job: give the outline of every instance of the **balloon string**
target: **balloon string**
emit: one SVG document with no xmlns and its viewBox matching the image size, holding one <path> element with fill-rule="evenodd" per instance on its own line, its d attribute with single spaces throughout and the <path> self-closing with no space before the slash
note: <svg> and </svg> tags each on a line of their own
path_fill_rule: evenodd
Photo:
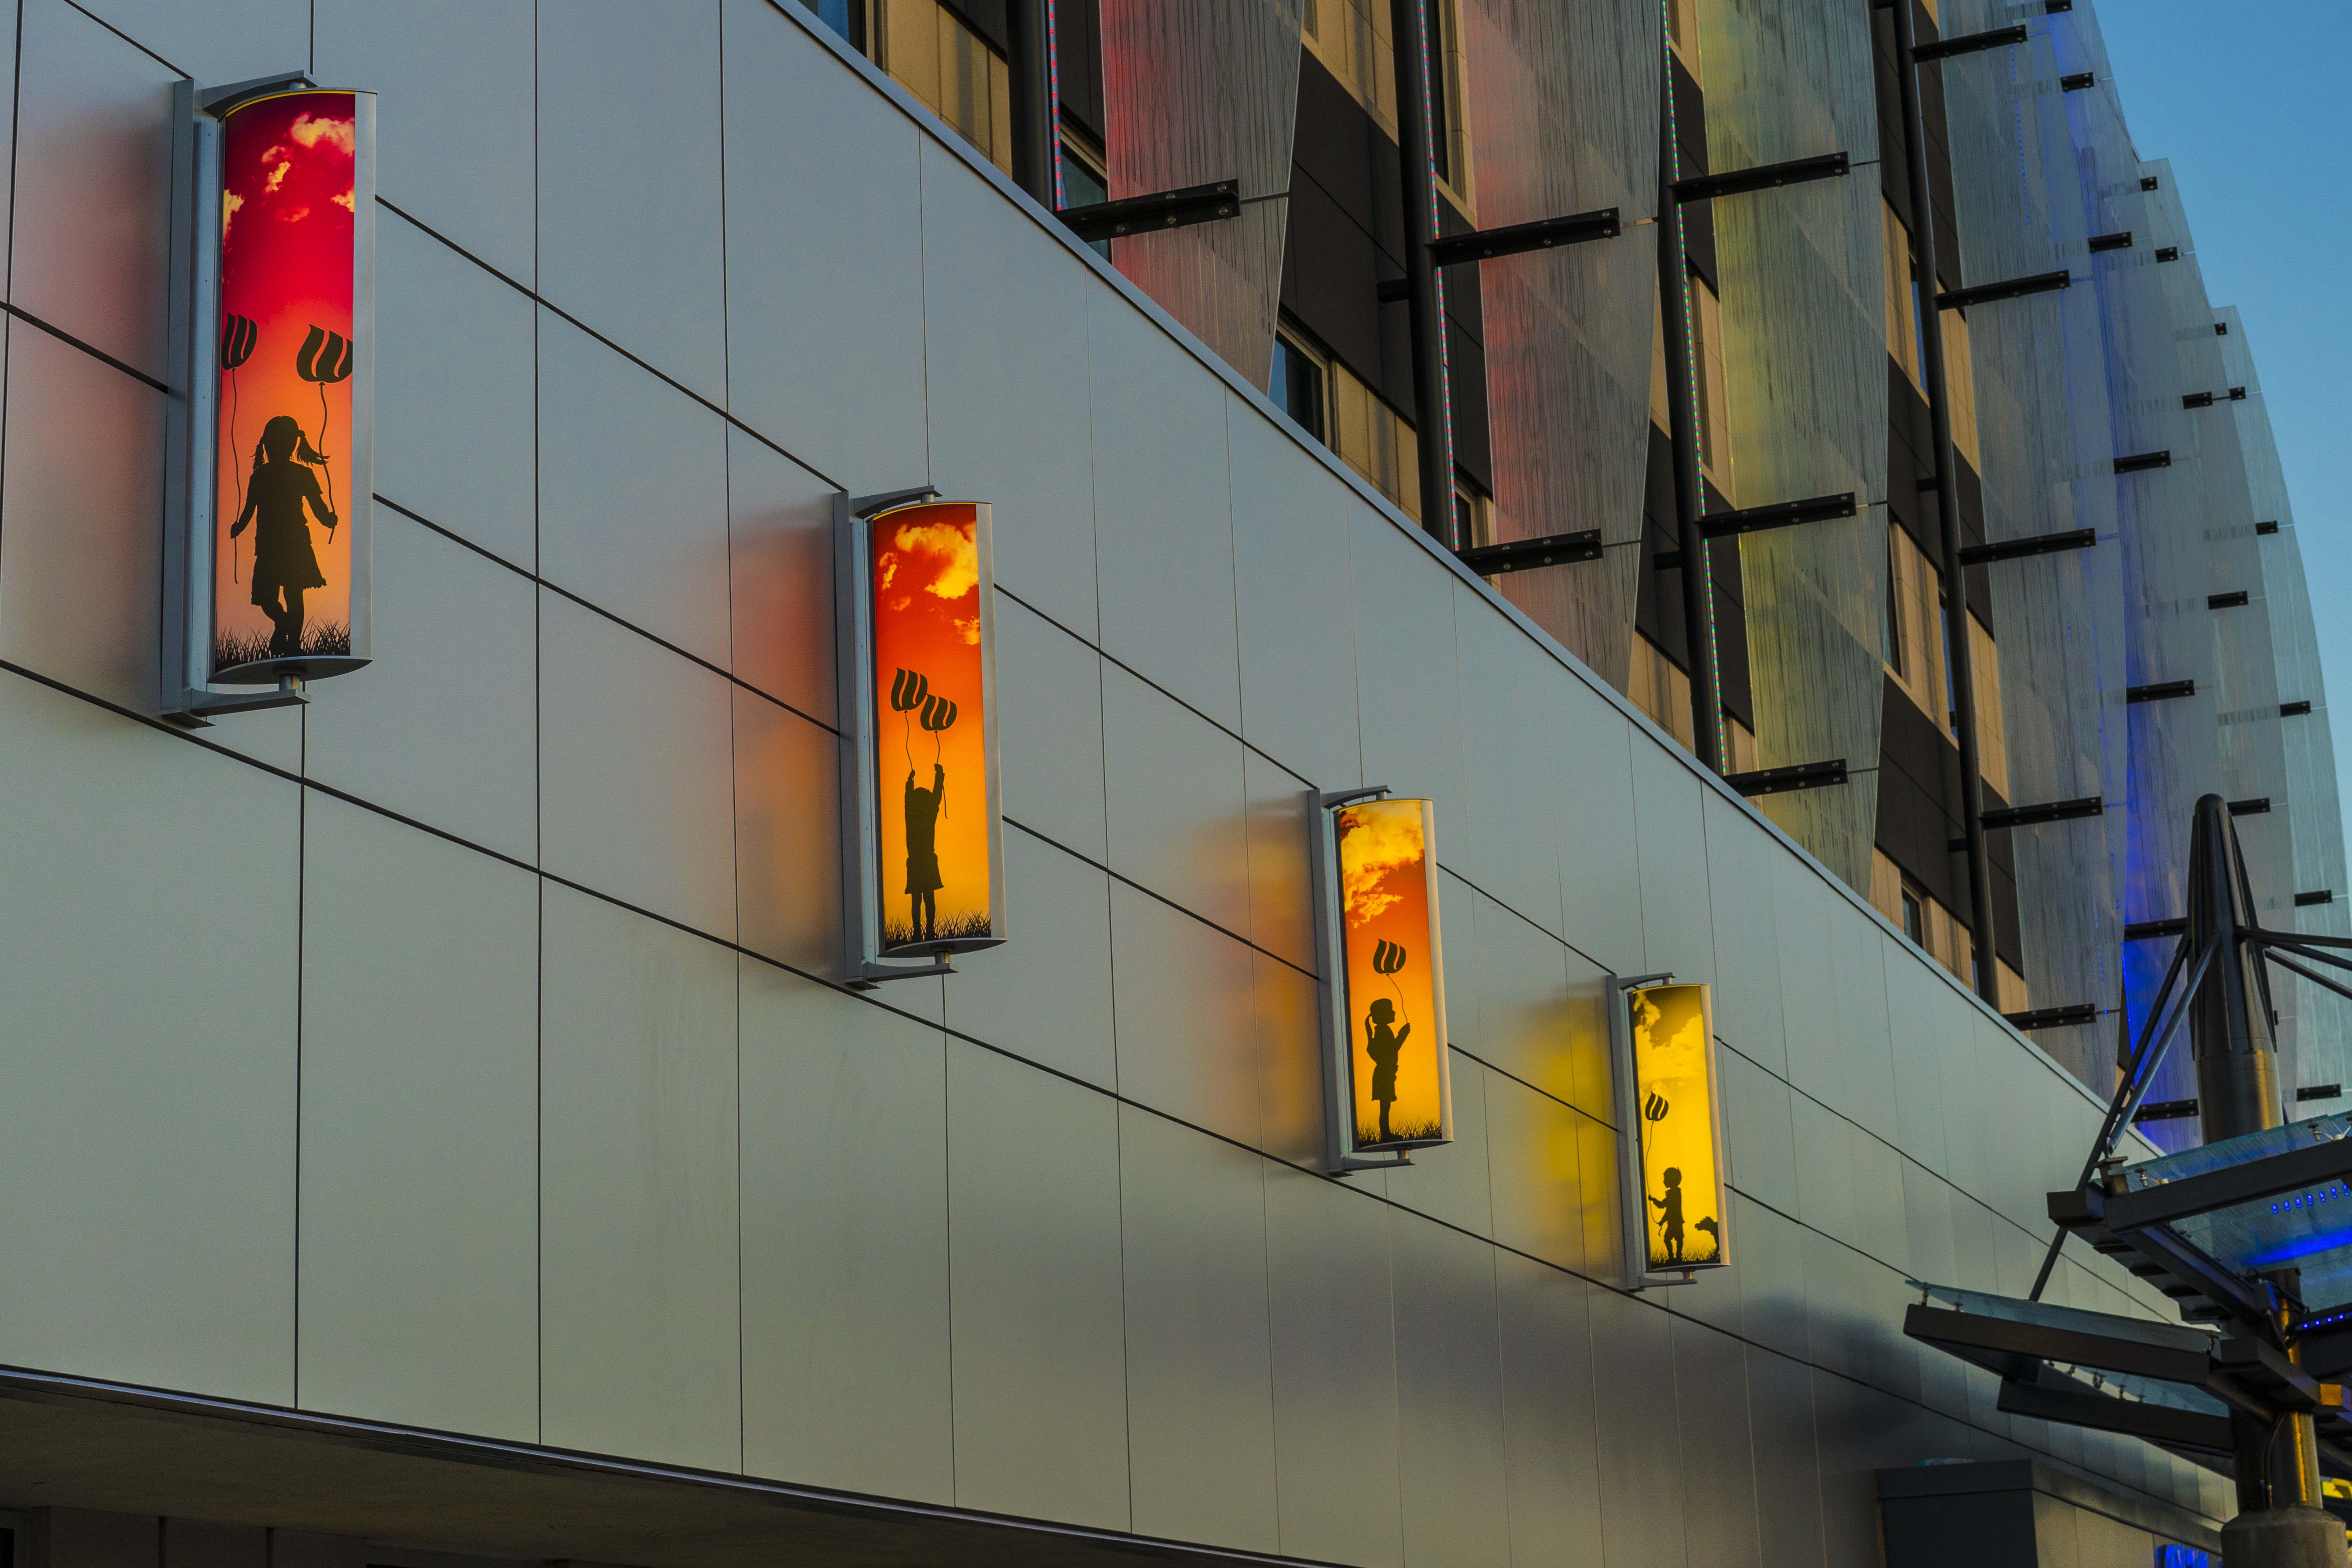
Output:
<svg viewBox="0 0 2352 1568">
<path fill-rule="evenodd" d="M 326 382 L 314 382 L 317 387 L 321 411 L 321 434 L 318 444 L 320 467 L 326 471 L 328 508 L 331 514 L 335 511 L 334 489 L 331 460 L 325 455 L 329 417 L 328 403 L 324 389 Z M 333 533 L 333 527 L 330 524 L 330 533 Z"/>
<path fill-rule="evenodd" d="M 911 748 L 911 717 L 908 712 L 902 710 L 902 721 L 903 730 L 902 744 L 908 764 L 910 775 L 914 770 L 915 765 L 912 758 Z"/>
<path fill-rule="evenodd" d="M 232 392 L 232 431 L 228 459 L 236 482 L 238 518 L 242 517 L 245 499 L 241 444 L 238 435 L 238 377 L 233 370 L 229 375 Z M 232 538 L 232 559 L 233 582 L 241 582 L 241 547 Z"/>
</svg>

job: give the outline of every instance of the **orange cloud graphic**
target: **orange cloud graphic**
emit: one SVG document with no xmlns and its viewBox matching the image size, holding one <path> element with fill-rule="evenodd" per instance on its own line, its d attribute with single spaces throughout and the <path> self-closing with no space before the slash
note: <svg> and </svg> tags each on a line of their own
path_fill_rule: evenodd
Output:
<svg viewBox="0 0 2352 1568">
<path fill-rule="evenodd" d="M 1420 810 L 1406 811 L 1389 810 L 1361 810 L 1350 808 L 1340 810 L 1342 898 L 1348 926 L 1360 927 L 1402 900 L 1400 894 L 1387 891 L 1383 885 L 1391 873 L 1406 867 L 1418 868 L 1423 859 L 1424 842 Z"/>
<path fill-rule="evenodd" d="M 288 131 L 294 141 L 306 148 L 316 148 L 323 140 L 348 156 L 355 153 L 355 121 L 351 119 L 321 117 L 305 113 L 298 116 Z"/>
<path fill-rule="evenodd" d="M 975 596 L 978 584 L 977 542 L 974 534 L 951 523 L 907 524 L 892 529 L 889 547 L 878 562 L 877 591 L 886 594 L 898 586 L 902 567 L 909 579 L 903 594 L 891 600 L 893 609 L 904 609 L 917 591 L 950 602 Z M 951 622 L 963 642 L 976 646 L 980 638 L 980 620 L 975 616 L 953 616 Z"/>
</svg>

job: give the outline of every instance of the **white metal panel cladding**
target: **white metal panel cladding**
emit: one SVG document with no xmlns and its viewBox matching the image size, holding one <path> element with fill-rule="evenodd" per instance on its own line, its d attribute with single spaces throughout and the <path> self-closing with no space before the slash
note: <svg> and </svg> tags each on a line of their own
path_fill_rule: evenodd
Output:
<svg viewBox="0 0 2352 1568">
<path fill-rule="evenodd" d="M 1651 317 L 1656 306 L 1655 234 L 1638 228 L 1621 236 L 1484 262 L 1480 280 L 1497 540 L 1528 538 L 1598 527 L 1611 550 L 1600 560 L 1515 572 L 1502 580 L 1506 596 L 1621 691 L 1627 684 L 1648 451 Z M 1487 230 L 1614 206 L 1627 222 L 1655 212 L 1658 183 L 1662 36 L 1661 8 L 1650 0 L 1465 0 L 1462 12 L 1478 225 Z"/>
</svg>

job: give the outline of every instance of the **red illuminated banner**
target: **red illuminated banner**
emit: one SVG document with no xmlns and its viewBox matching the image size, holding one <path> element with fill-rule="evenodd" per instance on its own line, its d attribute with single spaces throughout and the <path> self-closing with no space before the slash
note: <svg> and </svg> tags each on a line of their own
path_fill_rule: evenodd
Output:
<svg viewBox="0 0 2352 1568">
<path fill-rule="evenodd" d="M 366 517 L 370 484 L 365 403 L 373 329 L 367 296 L 373 191 L 369 164 L 373 99 L 365 93 L 301 89 L 271 94 L 236 105 L 221 117 L 215 455 L 213 500 L 210 678 L 231 685 L 335 674 L 366 663 Z"/>
</svg>

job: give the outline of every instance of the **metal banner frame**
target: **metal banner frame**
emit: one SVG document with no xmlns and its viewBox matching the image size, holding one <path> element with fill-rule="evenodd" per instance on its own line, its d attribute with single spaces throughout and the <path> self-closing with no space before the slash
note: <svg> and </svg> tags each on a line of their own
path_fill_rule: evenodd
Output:
<svg viewBox="0 0 2352 1568">
<path fill-rule="evenodd" d="M 1357 1142 L 1354 1109 L 1354 1066 L 1345 922 L 1337 813 L 1351 803 L 1390 799 L 1387 786 L 1335 792 L 1311 791 L 1310 868 L 1321 1008 L 1320 1030 L 1323 1050 L 1327 1169 L 1333 1175 L 1410 1166 L 1412 1150 L 1451 1143 L 1454 1136 L 1449 1039 L 1446 1025 L 1437 862 L 1434 844 L 1433 805 L 1424 800 L 1423 862 L 1425 872 L 1432 1016 L 1420 1026 L 1433 1030 L 1439 1109 L 1438 1134 L 1431 1137 L 1363 1145 Z M 1362 1158 L 1368 1146 L 1391 1155 L 1385 1158 Z"/>
<path fill-rule="evenodd" d="M 375 268 L 375 93 L 362 89 L 321 88 L 301 73 L 283 73 L 206 90 L 191 78 L 173 84 L 169 368 L 177 395 L 167 401 L 163 593 L 158 713 L 176 724 L 201 728 L 224 713 L 302 704 L 306 682 L 362 668 L 372 657 L 371 599 Z M 341 497 L 340 526 L 349 531 L 349 651 L 342 655 L 276 657 L 238 666 L 242 678 L 220 684 L 215 678 L 216 488 L 223 455 L 218 438 L 225 139 L 227 116 L 268 98 L 308 92 L 350 93 L 353 116 L 352 327 L 349 341 L 350 428 L 343 433 L 349 495 Z"/>
<path fill-rule="evenodd" d="M 1732 1255 L 1732 1226 L 1729 1212 L 1719 1052 L 1714 1034 L 1711 984 L 1677 981 L 1670 971 L 1639 977 L 1606 977 L 1614 1098 L 1619 1117 L 1621 1213 L 1625 1288 L 1636 1290 L 1688 1283 L 1701 1271 L 1729 1265 Z M 1717 1201 L 1716 1253 L 1713 1259 L 1658 1271 L 1648 1268 L 1648 1197 L 1643 1173 L 1643 1129 L 1646 1124 L 1642 1100 L 1632 1011 L 1636 997 L 1646 990 L 1669 987 L 1696 988 L 1699 993 L 1709 1126 Z"/>
<path fill-rule="evenodd" d="M 865 989 L 887 980 L 953 974 L 952 956 L 1000 946 L 1006 937 L 993 601 L 992 507 L 988 502 L 941 502 L 937 489 L 925 487 L 859 497 L 837 491 L 834 498 L 836 683 L 839 727 L 838 778 L 844 979 L 854 988 Z M 885 954 L 877 703 L 875 595 L 870 562 L 874 524 L 893 512 L 931 505 L 971 506 L 975 518 L 987 845 L 990 888 L 990 936 L 941 936 Z"/>
</svg>

